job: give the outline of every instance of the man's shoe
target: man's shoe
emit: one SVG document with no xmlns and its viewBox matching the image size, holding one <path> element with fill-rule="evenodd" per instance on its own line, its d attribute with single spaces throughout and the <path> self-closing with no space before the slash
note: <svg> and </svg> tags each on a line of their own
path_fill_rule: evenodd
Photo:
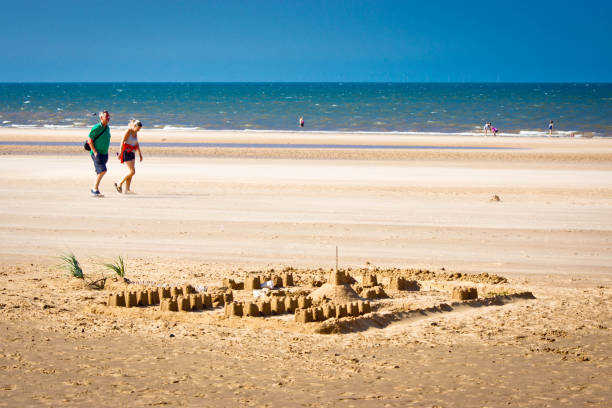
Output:
<svg viewBox="0 0 612 408">
<path fill-rule="evenodd" d="M 92 197 L 95 197 L 100 198 L 105 196 L 99 192 L 101 191 L 98 190 L 95 190 L 91 189 L 90 193 Z"/>
</svg>

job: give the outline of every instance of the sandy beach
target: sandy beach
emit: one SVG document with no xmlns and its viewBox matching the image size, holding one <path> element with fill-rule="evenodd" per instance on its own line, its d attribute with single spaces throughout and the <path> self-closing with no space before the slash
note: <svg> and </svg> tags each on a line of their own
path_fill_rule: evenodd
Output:
<svg viewBox="0 0 612 408">
<path fill-rule="evenodd" d="M 225 406 L 527 406 L 610 406 L 612 370 L 612 139 L 479 137 L 371 134 L 141 131 L 140 139 L 145 160 L 137 165 L 132 197 L 118 194 L 111 185 L 127 172 L 110 151 L 109 170 L 101 185 L 102 200 L 88 197 L 95 174 L 90 159 L 80 145 L 88 132 L 77 129 L 0 129 L 0 397 L 0 406 L 116 405 Z M 174 285 L 189 284 L 220 288 L 225 277 L 243 281 L 254 273 L 269 274 L 293 266 L 299 290 L 314 291 L 336 263 L 336 246 L 339 265 L 361 284 L 364 270 L 377 275 L 390 297 L 372 300 L 373 314 L 334 323 L 339 332 L 320 334 L 321 323 L 296 324 L 291 316 L 226 318 L 222 308 L 209 312 L 159 312 L 156 308 L 114 308 L 106 305 L 112 275 L 99 264 L 126 257 L 130 281 Z M 154 147 L 146 143 L 335 144 L 337 148 Z M 81 262 L 88 281 L 107 277 L 107 288 L 96 289 L 58 269 L 59 255 L 71 250 Z M 433 306 L 450 300 L 453 287 L 464 284 L 478 288 L 480 303 L 438 309 Z M 417 292 L 394 291 L 388 287 L 395 273 L 411 276 L 409 270 L 430 271 Z M 74 146 L 21 145 L 16 142 L 74 142 Z M 508 279 L 500 284 L 474 277 L 486 273 Z M 360 149 L 346 145 L 405 146 L 401 149 Z M 485 294 L 508 296 L 487 304 Z M 117 143 L 122 131 L 114 128 L 112 141 Z M 244 290 L 234 290 L 235 299 L 247 296 Z M 529 291 L 534 298 L 511 297 Z"/>
</svg>

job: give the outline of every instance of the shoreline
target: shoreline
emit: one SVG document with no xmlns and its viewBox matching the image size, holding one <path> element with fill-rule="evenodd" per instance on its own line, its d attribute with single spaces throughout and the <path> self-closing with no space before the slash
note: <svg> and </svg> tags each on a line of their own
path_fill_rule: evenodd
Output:
<svg viewBox="0 0 612 408">
<path fill-rule="evenodd" d="M 253 143 L 276 142 L 299 143 L 328 144 L 341 143 L 386 145 L 397 145 L 410 143 L 417 144 L 443 145 L 450 144 L 472 144 L 476 142 L 483 142 L 499 146 L 529 144 L 549 144 L 553 143 L 557 146 L 566 146 L 571 142 L 586 143 L 593 145 L 607 145 L 612 138 L 604 137 L 585 138 L 581 137 L 521 137 L 470 135 L 458 133 L 451 134 L 355 132 L 281 131 L 245 131 L 223 130 L 160 130 L 143 128 L 138 135 L 143 141 L 158 142 L 191 142 L 195 141 L 204 142 L 222 141 L 239 143 L 247 141 Z M 81 141 L 87 138 L 90 128 L 51 129 L 47 128 L 0 128 L 0 141 Z M 120 138 L 126 127 L 111 127 L 112 141 Z"/>
<path fill-rule="evenodd" d="M 154 131 L 144 128 L 138 135 L 144 155 L 152 157 L 196 157 L 286 159 L 392 161 L 430 162 L 437 163 L 446 162 L 455 165 L 468 165 L 476 163 L 497 167 L 508 160 L 519 166 L 539 167 L 546 165 L 569 167 L 612 169 L 612 138 L 524 138 L 414 135 L 314 133 L 307 134 L 298 132 L 289 133 L 241 132 Z M 0 155 L 79 155 L 84 153 L 82 145 L 88 134 L 88 130 L 65 129 L 0 129 Z M 112 131 L 110 155 L 114 155 L 123 132 Z"/>
<path fill-rule="evenodd" d="M 519 138 L 548 138 L 548 132 L 539 130 L 521 130 L 517 132 L 499 132 L 496 136 L 484 134 L 481 130 L 448 132 L 436 131 L 389 131 L 347 130 L 315 130 L 297 129 L 293 130 L 285 129 L 209 129 L 197 127 L 166 125 L 162 127 L 147 128 L 147 132 L 187 132 L 204 134 L 211 133 L 238 133 L 255 134 L 259 133 L 270 134 L 281 134 L 332 135 L 336 134 L 343 135 L 367 135 L 380 137 L 385 136 L 417 136 L 440 137 L 486 137 Z M 59 125 L 14 125 L 0 126 L 0 132 L 5 130 L 64 131 L 89 131 L 93 125 L 89 126 Z M 612 138 L 612 135 L 599 134 L 593 131 L 586 131 L 571 130 L 567 131 L 554 131 L 550 138 Z M 110 125 L 111 131 L 122 131 L 126 129 L 125 125 L 116 126 Z"/>
</svg>

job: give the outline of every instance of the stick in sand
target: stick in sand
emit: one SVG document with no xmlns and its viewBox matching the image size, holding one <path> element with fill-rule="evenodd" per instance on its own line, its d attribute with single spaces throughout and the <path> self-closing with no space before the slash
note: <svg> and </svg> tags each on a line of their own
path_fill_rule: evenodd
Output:
<svg viewBox="0 0 612 408">
<path fill-rule="evenodd" d="M 338 271 L 338 246 L 336 246 L 336 265 L 335 270 L 337 274 Z"/>
</svg>

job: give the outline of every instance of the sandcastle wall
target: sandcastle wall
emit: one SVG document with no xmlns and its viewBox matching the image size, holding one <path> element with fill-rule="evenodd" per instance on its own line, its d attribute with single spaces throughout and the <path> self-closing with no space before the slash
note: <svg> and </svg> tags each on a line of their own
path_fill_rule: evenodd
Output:
<svg viewBox="0 0 612 408">
<path fill-rule="evenodd" d="M 340 318 L 348 316 L 356 317 L 371 312 L 371 306 L 369 301 L 360 301 L 337 305 L 327 305 L 305 309 L 297 309 L 293 320 L 299 323 L 318 322 L 326 320 L 330 318 Z"/>
</svg>

